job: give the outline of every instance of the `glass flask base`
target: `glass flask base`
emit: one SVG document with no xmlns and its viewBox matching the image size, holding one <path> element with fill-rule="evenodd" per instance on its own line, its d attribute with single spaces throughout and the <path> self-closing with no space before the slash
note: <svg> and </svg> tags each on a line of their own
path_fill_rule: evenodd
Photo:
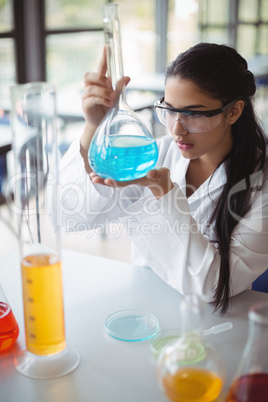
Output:
<svg viewBox="0 0 268 402">
<path fill-rule="evenodd" d="M 66 347 L 63 352 L 53 355 L 46 356 L 36 355 L 32 353 L 27 350 L 23 350 L 18 353 L 14 360 L 14 365 L 18 372 L 25 376 L 36 379 L 48 379 L 60 377 L 70 373 L 76 369 L 79 364 L 80 360 L 79 354 L 73 348 Z"/>
</svg>

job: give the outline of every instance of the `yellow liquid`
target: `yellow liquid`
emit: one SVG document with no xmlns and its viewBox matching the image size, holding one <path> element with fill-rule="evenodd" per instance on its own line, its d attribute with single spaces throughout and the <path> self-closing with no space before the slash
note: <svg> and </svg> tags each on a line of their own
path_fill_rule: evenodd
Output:
<svg viewBox="0 0 268 402">
<path fill-rule="evenodd" d="M 61 263 L 57 255 L 50 254 L 44 255 L 34 255 L 25 257 L 21 262 L 23 290 L 24 316 L 25 323 L 26 343 L 27 350 L 38 355 L 47 355 L 59 353 L 64 350 L 66 345 L 65 338 L 64 320 L 63 299 L 62 278 Z"/>
<path fill-rule="evenodd" d="M 222 386 L 222 381 L 216 374 L 210 371 L 202 369 L 189 367 L 191 368 L 186 368 L 180 369 L 173 375 L 167 374 L 162 381 L 166 396 L 171 400 L 177 402 L 207 402 L 212 401 L 217 398 L 220 393 Z"/>
</svg>

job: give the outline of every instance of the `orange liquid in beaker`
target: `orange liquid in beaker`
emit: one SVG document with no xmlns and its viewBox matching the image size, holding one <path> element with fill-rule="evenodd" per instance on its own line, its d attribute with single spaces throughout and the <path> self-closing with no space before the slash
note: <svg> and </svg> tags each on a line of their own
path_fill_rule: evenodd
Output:
<svg viewBox="0 0 268 402">
<path fill-rule="evenodd" d="M 18 337 L 19 333 L 19 328 L 17 322 L 11 309 L 9 305 L 3 302 L 0 302 L 0 352 L 1 352 L 7 349 L 13 345 L 16 341 Z"/>
<path fill-rule="evenodd" d="M 187 401 L 192 402 L 207 402 L 212 401 L 217 398 L 220 393 L 222 386 L 222 380 L 214 373 L 208 370 L 191 367 L 179 369 L 174 375 L 164 375 L 162 384 L 164 388 L 165 393 L 168 398 L 175 402 L 183 402 Z"/>
<path fill-rule="evenodd" d="M 62 278 L 61 263 L 57 255 L 50 254 L 44 255 L 30 255 L 23 259 L 21 264 L 22 270 L 23 294 L 26 341 L 27 350 L 38 355 L 47 355 L 59 353 L 64 350 L 66 345 L 65 338 L 64 320 L 63 299 Z"/>
</svg>

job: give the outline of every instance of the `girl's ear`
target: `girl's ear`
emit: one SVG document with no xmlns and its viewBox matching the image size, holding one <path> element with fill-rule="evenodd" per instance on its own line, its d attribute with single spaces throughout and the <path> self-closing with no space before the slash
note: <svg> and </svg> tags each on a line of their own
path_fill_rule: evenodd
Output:
<svg viewBox="0 0 268 402">
<path fill-rule="evenodd" d="M 229 120 L 229 124 L 232 125 L 236 122 L 241 115 L 243 111 L 245 104 L 243 100 L 238 100 L 230 109 L 228 115 Z"/>
</svg>

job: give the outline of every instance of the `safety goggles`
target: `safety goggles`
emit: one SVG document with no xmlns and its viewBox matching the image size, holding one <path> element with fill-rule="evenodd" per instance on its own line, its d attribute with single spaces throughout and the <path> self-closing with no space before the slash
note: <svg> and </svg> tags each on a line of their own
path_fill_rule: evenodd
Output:
<svg viewBox="0 0 268 402">
<path fill-rule="evenodd" d="M 172 128 L 178 120 L 186 130 L 191 133 L 202 133 L 211 131 L 219 125 L 221 121 L 221 114 L 229 108 L 234 105 L 237 99 L 220 108 L 208 111 L 199 111 L 183 109 L 173 108 L 165 105 L 164 101 L 164 97 L 154 103 L 154 105 L 159 121 L 168 128 Z"/>
</svg>

